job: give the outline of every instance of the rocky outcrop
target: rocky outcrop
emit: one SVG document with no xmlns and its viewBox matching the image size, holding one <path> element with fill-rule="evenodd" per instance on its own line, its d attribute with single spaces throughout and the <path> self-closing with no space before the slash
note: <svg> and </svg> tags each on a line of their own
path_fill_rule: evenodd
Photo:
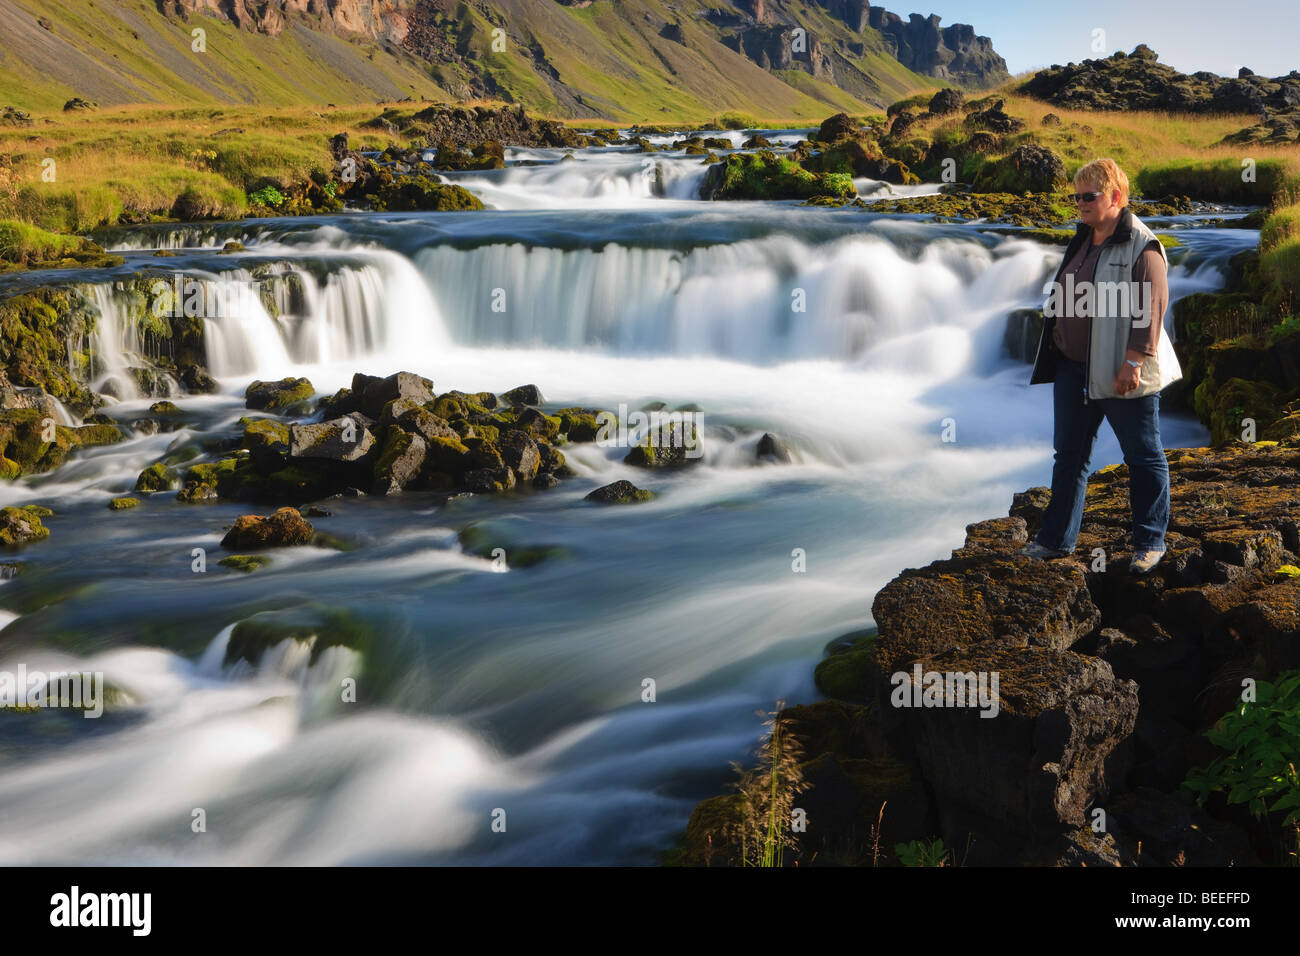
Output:
<svg viewBox="0 0 1300 956">
<path fill-rule="evenodd" d="M 191 463 L 180 474 L 166 458 L 143 470 L 136 482 L 137 491 L 168 491 L 179 485 L 178 500 L 193 503 L 226 499 L 281 503 L 302 502 L 335 495 L 396 494 L 408 488 L 455 494 L 459 492 L 498 493 L 521 487 L 544 490 L 573 475 L 559 446 L 566 443 L 597 440 L 596 409 L 567 408 L 551 414 L 541 408 L 542 394 L 535 385 L 520 386 L 501 397 L 489 392 L 468 393 L 452 390 L 437 395 L 432 381 L 407 371 L 383 377 L 356 373 L 350 386 L 325 399 L 306 400 L 313 390 L 305 378 L 250 385 L 248 403 L 302 419 L 242 418 L 238 436 L 217 441 L 214 457 Z"/>
<path fill-rule="evenodd" d="M 971 25 L 957 23 L 940 29 L 940 17 L 934 14 L 924 17 L 917 13 L 910 14 L 906 23 L 898 16 L 879 7 L 871 7 L 867 23 L 883 35 L 899 62 L 915 72 L 973 88 L 988 88 L 1010 78 L 1005 60 L 995 52 L 990 37 L 976 35 Z"/>
<path fill-rule="evenodd" d="M 311 0 L 181 0 L 158 0 L 158 8 L 165 16 L 186 20 L 197 14 L 219 17 L 246 31 L 278 36 L 294 18 L 309 23 L 313 28 L 343 36 L 401 42 L 406 36 L 406 12 L 418 5 L 414 0 L 332 0 L 328 4 Z"/>
<path fill-rule="evenodd" d="M 1238 77 L 1222 77 L 1206 70 L 1187 75 L 1158 61 L 1157 54 L 1143 43 L 1130 54 L 1119 51 L 1106 58 L 1089 59 L 1065 65 L 1055 64 L 1034 74 L 1019 87 L 1019 92 L 1068 108 L 1094 110 L 1157 110 L 1198 113 L 1254 113 L 1260 121 L 1224 138 L 1228 142 L 1296 142 L 1300 132 L 1300 71 L 1267 79 L 1243 69 Z"/>
<path fill-rule="evenodd" d="M 828 701 L 784 710 L 780 717 L 804 744 L 804 772 L 814 785 L 798 804 L 810 813 L 797 858 L 804 866 L 829 846 L 833 862 L 872 865 L 880 848 L 878 821 L 886 828 L 885 863 L 895 862 L 893 843 L 939 835 L 949 847 L 964 848 L 959 864 L 1238 866 L 1278 862 L 1276 840 L 1238 805 L 1214 800 L 1200 808 L 1180 789 L 1189 772 L 1221 753 L 1200 734 L 1239 704 L 1243 677 L 1269 682 L 1300 665 L 1300 440 L 1168 450 L 1172 510 L 1165 558 L 1148 577 L 1130 575 L 1128 467 L 1109 465 L 1090 476 L 1080 538 L 1074 556 L 1043 562 L 1015 553 L 1035 535 L 1050 494 L 1040 486 L 1015 495 L 1007 516 L 974 523 L 951 557 L 900 572 L 873 600 L 876 628 L 833 641 L 815 676 Z M 738 807 L 733 796 L 700 803 L 688 827 L 682 863 L 728 862 Z"/>
<path fill-rule="evenodd" d="M 826 30 L 825 19 L 807 20 L 802 10 L 777 0 L 737 0 L 735 15 L 724 9 L 708 8 L 703 14 L 724 29 L 721 41 L 767 70 L 799 70 L 836 84 L 858 96 L 872 97 L 861 85 L 880 87 L 857 67 L 869 49 L 891 56 L 916 73 L 978 89 L 993 86 L 1009 77 L 1005 61 L 994 51 L 990 38 L 976 35 L 972 26 L 959 24 L 940 29 L 938 16 L 923 17 L 913 12 L 907 20 L 863 0 L 815 0 L 842 27 Z M 802 43 L 794 43 L 795 29 L 803 30 Z"/>
</svg>

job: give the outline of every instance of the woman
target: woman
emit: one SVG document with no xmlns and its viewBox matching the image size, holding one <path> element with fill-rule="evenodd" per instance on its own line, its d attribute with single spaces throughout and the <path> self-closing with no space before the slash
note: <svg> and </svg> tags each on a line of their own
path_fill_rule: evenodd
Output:
<svg viewBox="0 0 1300 956">
<path fill-rule="evenodd" d="M 1167 257 L 1159 240 L 1128 208 L 1129 179 L 1112 159 L 1097 159 L 1081 167 L 1074 177 L 1075 199 L 1081 221 L 1054 280 L 1030 384 L 1054 382 L 1054 460 L 1051 497 L 1036 538 L 1019 553 L 1038 559 L 1072 555 L 1079 535 L 1093 446 L 1103 417 L 1111 424 L 1129 468 L 1133 555 L 1128 570 L 1147 575 L 1163 558 L 1170 508 L 1168 465 L 1159 434 L 1158 407 L 1160 389 L 1181 377 L 1181 370 L 1162 326 L 1168 300 Z"/>
</svg>

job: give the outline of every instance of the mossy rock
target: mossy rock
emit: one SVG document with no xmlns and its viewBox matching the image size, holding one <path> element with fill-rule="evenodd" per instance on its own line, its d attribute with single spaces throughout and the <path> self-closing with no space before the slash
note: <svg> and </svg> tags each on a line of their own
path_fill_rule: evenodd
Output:
<svg viewBox="0 0 1300 956">
<path fill-rule="evenodd" d="M 596 441 L 600 428 L 598 417 L 601 410 L 588 408 L 570 407 L 559 410 L 555 415 L 560 421 L 560 433 L 565 434 L 568 440 L 574 442 L 585 442 Z"/>
<path fill-rule="evenodd" d="M 332 646 L 345 646 L 364 653 L 369 648 L 372 638 L 371 628 L 353 612 L 316 605 L 281 611 L 263 613 L 237 623 L 230 634 L 223 663 L 226 667 L 242 660 L 257 667 L 266 650 L 286 640 L 312 644 L 310 663 L 315 663 L 323 651 Z"/>
<path fill-rule="evenodd" d="M 815 196 L 854 197 L 856 193 L 850 174 L 839 172 L 810 172 L 792 158 L 776 155 L 767 149 L 753 153 L 731 154 L 723 162 L 711 165 L 706 173 L 700 191 L 701 198 L 708 200 L 753 200 L 808 199 Z"/>
<path fill-rule="evenodd" d="M 311 382 L 304 377 L 288 377 L 274 382 L 254 381 L 246 388 L 245 403 L 247 407 L 260 410 L 283 409 L 309 399 L 314 395 L 315 390 Z"/>
<path fill-rule="evenodd" d="M 469 449 L 463 442 L 450 438 L 436 436 L 426 441 L 427 449 L 425 468 L 428 473 L 439 472 L 457 478 L 470 468 Z"/>
<path fill-rule="evenodd" d="M 178 477 L 174 471 L 161 462 L 157 462 L 143 470 L 138 477 L 133 490 L 143 492 L 154 492 L 167 491 L 175 488 L 178 482 Z"/>
<path fill-rule="evenodd" d="M 669 420 L 665 434 L 661 428 L 657 436 L 658 444 L 652 444 L 649 438 L 632 448 L 623 460 L 626 464 L 649 468 L 673 468 L 691 465 L 702 461 L 701 436 L 693 421 L 683 423 Z"/>
<path fill-rule="evenodd" d="M 830 651 L 830 655 L 819 662 L 815 669 L 814 680 L 819 690 L 828 697 L 862 703 L 871 700 L 871 669 L 877 632 L 874 628 L 867 631 L 859 632 L 837 640 Z"/>
<path fill-rule="evenodd" d="M 398 179 L 381 187 L 377 192 L 368 197 L 373 209 L 380 211 L 467 211 L 480 210 L 485 208 L 479 199 L 463 187 L 439 183 L 427 176 L 418 175 Z"/>
<path fill-rule="evenodd" d="M 177 416 L 181 414 L 181 409 L 174 403 L 170 401 L 165 400 L 152 403 L 149 408 L 150 413 L 157 415 L 168 416 Z"/>
<path fill-rule="evenodd" d="M 75 436 L 77 444 L 89 446 L 117 443 L 125 437 L 121 429 L 114 425 L 98 424 L 91 424 L 71 429 Z"/>
<path fill-rule="evenodd" d="M 135 508 L 140 505 L 140 499 L 133 497 L 117 497 L 111 499 L 108 503 L 109 510 L 120 511 Z"/>
<path fill-rule="evenodd" d="M 570 553 L 568 548 L 557 545 L 522 545 L 508 540 L 492 532 L 489 527 L 481 523 L 474 523 L 462 528 L 458 535 L 458 539 L 464 551 L 486 559 L 496 558 L 494 551 L 498 548 L 502 549 L 507 565 L 512 568 L 530 567 L 548 560 L 564 557 Z"/>
<path fill-rule="evenodd" d="M 652 490 L 638 488 L 624 478 L 600 487 L 587 494 L 583 500 L 606 504 L 632 504 L 653 500 L 656 496 Z"/>
<path fill-rule="evenodd" d="M 271 558 L 265 555 L 257 554 L 252 555 L 244 554 L 225 556 L 217 564 L 245 573 L 250 573 L 271 563 Z"/>
<path fill-rule="evenodd" d="M 21 505 L 21 507 L 32 514 L 42 518 L 52 516 L 56 513 L 47 506 L 36 504 Z"/>
<path fill-rule="evenodd" d="M 1233 378 L 1212 391 L 1212 398 L 1208 411 L 1209 425 L 1214 445 L 1241 441 L 1244 418 L 1254 418 L 1257 434 L 1281 416 L 1279 405 L 1279 389 L 1270 383 Z M 1199 410 L 1205 403 L 1206 395 L 1201 392 Z M 1201 384 L 1213 386 L 1211 379 Z M 1194 395 L 1195 402 L 1200 391 L 1199 386 Z"/>
<path fill-rule="evenodd" d="M 69 352 L 69 343 L 87 342 L 95 327 L 98 312 L 77 289 L 69 287 L 44 287 L 0 300 L 0 368 L 6 369 L 14 386 L 39 387 L 81 416 L 88 413 L 100 402 L 81 381 L 88 371 L 88 355 Z"/>
<path fill-rule="evenodd" d="M 13 507 L 4 507 L 0 512 L 0 545 L 7 547 L 16 547 L 27 543 L 45 539 L 49 536 L 49 531 L 43 524 L 39 515 L 25 508 Z"/>
</svg>

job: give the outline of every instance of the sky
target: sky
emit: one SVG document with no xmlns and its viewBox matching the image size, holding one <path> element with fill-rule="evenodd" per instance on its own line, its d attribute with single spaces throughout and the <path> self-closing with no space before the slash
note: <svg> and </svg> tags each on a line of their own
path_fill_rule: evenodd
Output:
<svg viewBox="0 0 1300 956">
<path fill-rule="evenodd" d="M 1278 76 L 1300 68 L 1300 0 L 1238 0 L 1234 3 L 1160 0 L 1092 0 L 1084 5 L 1021 0 L 933 0 L 934 6 L 911 5 L 902 0 L 885 0 L 872 6 L 882 6 L 906 19 L 910 12 L 940 15 L 941 27 L 957 23 L 971 23 L 977 35 L 989 36 L 1012 74 L 1104 56 L 1120 50 L 1128 53 L 1144 42 L 1158 54 L 1159 61 L 1186 73 L 1206 70 L 1234 78 L 1242 65 L 1261 75 Z M 1094 29 L 1104 30 L 1103 52 L 1094 51 Z"/>
</svg>

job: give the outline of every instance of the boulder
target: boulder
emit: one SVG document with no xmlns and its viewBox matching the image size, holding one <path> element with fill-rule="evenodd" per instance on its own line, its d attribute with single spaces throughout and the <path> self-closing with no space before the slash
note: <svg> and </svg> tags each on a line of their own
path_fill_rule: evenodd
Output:
<svg viewBox="0 0 1300 956">
<path fill-rule="evenodd" d="M 756 447 L 756 458 L 781 463 L 791 463 L 791 457 L 789 448 L 781 438 L 765 432 L 761 437 Z"/>
<path fill-rule="evenodd" d="M 842 138 L 859 136 L 861 130 L 859 124 L 846 113 L 838 113 L 823 121 L 818 131 L 816 138 L 819 142 L 828 143 L 833 143 Z"/>
<path fill-rule="evenodd" d="M 434 399 L 433 382 L 428 379 L 409 372 L 398 372 L 383 378 L 358 374 L 354 375 L 351 391 L 357 398 L 358 408 L 372 418 L 381 419 L 386 405 L 397 399 L 404 399 L 416 406 L 422 406 Z M 403 406 L 404 411 L 410 406 Z"/>
<path fill-rule="evenodd" d="M 281 380 L 273 382 L 253 381 L 246 390 L 245 401 L 247 407 L 260 410 L 282 409 L 310 398 L 316 392 L 310 381 L 305 378 L 287 377 Z"/>
<path fill-rule="evenodd" d="M 0 512 L 0 545 L 12 547 L 47 538 L 50 530 L 45 528 L 38 513 L 32 507 L 4 507 Z"/>
<path fill-rule="evenodd" d="M 960 90 L 953 88 L 940 89 L 931 99 L 928 108 L 930 113 L 937 115 L 944 115 L 957 112 L 961 107 L 964 101 L 964 96 Z"/>
<path fill-rule="evenodd" d="M 275 547 L 304 545 L 310 542 L 314 533 L 313 526 L 305 520 L 296 508 L 282 507 L 269 516 L 247 515 L 240 516 L 223 538 L 220 547 L 232 551 L 257 550 Z"/>
<path fill-rule="evenodd" d="M 502 394 L 501 398 L 506 402 L 512 405 L 530 405 L 535 406 L 543 404 L 544 400 L 539 388 L 535 385 L 530 384 L 516 387 Z"/>
<path fill-rule="evenodd" d="M 541 463 L 541 455 L 537 444 L 530 435 L 520 431 L 508 431 L 501 437 L 498 445 L 502 461 L 513 470 L 520 482 L 531 481 L 538 473 Z"/>
<path fill-rule="evenodd" d="M 651 491 L 637 488 L 628 480 L 619 480 L 597 488 L 586 495 L 583 500 L 601 503 L 618 504 L 634 503 L 651 500 L 655 494 Z"/>
<path fill-rule="evenodd" d="M 516 480 L 514 472 L 508 467 L 502 466 L 495 468 L 484 468 L 468 471 L 464 474 L 462 482 L 466 490 L 477 493 L 499 493 L 515 488 Z"/>
<path fill-rule="evenodd" d="M 374 466 L 374 485 L 371 494 L 387 495 L 399 492 L 419 475 L 427 454 L 427 445 L 422 437 L 394 425 L 389 427 L 381 450 Z"/>
<path fill-rule="evenodd" d="M 361 413 L 353 413 L 336 419 L 315 424 L 294 424 L 290 426 L 290 443 L 289 454 L 290 458 L 323 459 L 337 461 L 356 461 L 366 456 L 376 442 L 368 427 L 373 421 Z"/>
</svg>

